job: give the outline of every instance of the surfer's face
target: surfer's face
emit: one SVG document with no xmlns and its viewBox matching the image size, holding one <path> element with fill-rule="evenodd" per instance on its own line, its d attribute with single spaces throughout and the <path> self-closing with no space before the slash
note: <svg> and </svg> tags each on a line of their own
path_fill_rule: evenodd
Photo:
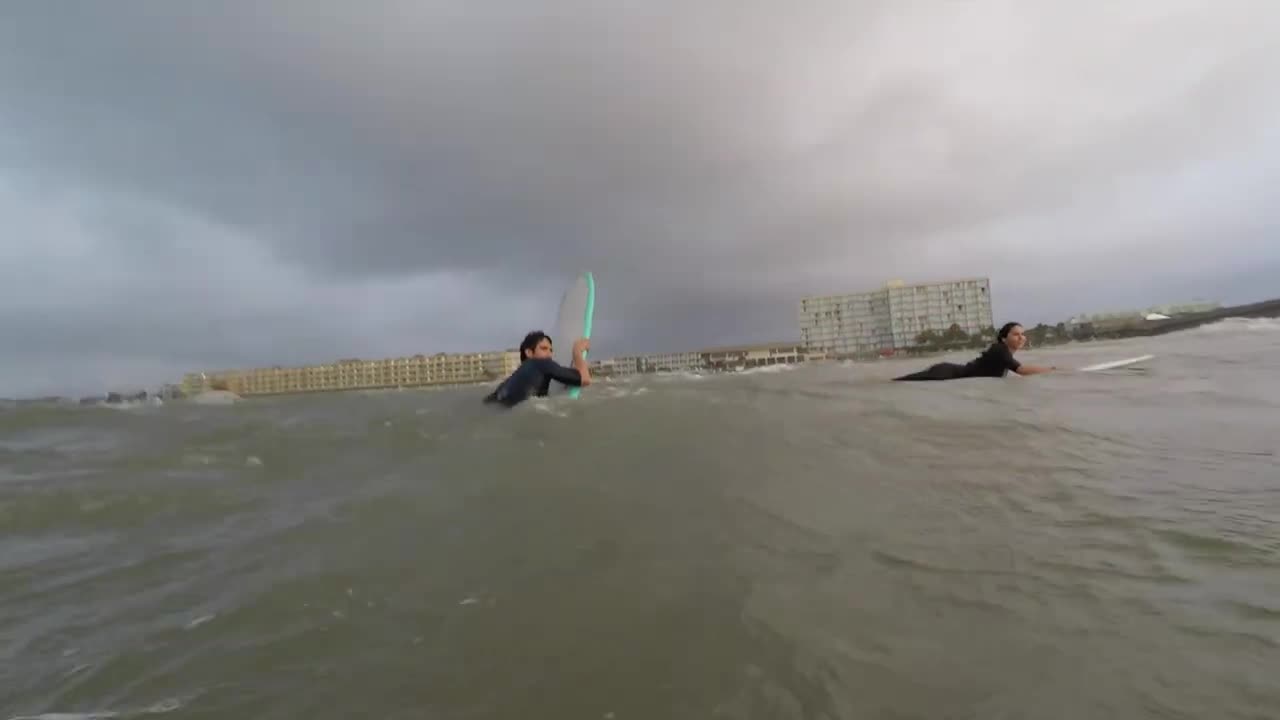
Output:
<svg viewBox="0 0 1280 720">
<path fill-rule="evenodd" d="M 1027 339 L 1021 326 L 1014 326 L 1009 332 L 1005 339 L 1005 343 L 1010 350 L 1015 351 L 1020 350 L 1026 343 Z"/>
<path fill-rule="evenodd" d="M 553 349 L 551 341 L 546 338 L 542 338 L 529 353 L 529 359 L 548 359 L 552 357 Z"/>
</svg>

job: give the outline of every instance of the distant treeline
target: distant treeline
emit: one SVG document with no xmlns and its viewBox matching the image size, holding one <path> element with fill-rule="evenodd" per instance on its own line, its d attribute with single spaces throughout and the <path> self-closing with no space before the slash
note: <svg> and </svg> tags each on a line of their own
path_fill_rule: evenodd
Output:
<svg viewBox="0 0 1280 720">
<path fill-rule="evenodd" d="M 1061 322 L 1055 325 L 1038 324 L 1025 330 L 1030 346 L 1034 347 L 1083 341 L 1159 335 L 1191 328 L 1229 318 L 1280 317 L 1280 298 L 1256 303 L 1221 308 L 1211 311 L 1183 315 L 1163 320 L 1136 320 L 1132 323 L 1113 327 L 1100 328 L 1089 322 L 1069 326 Z M 925 331 L 916 336 L 914 346 L 907 350 L 912 354 L 934 353 L 964 349 L 982 348 L 995 341 L 996 329 L 989 327 L 971 335 L 954 323 L 948 330 L 940 332 L 931 330 Z"/>
<path fill-rule="evenodd" d="M 1155 320 L 1118 328 L 1097 334 L 1099 338 L 1117 339 L 1131 337 L 1153 336 L 1190 329 L 1229 318 L 1280 318 L 1280 298 L 1249 304 L 1226 307 L 1206 312 L 1181 315 L 1165 320 Z"/>
</svg>

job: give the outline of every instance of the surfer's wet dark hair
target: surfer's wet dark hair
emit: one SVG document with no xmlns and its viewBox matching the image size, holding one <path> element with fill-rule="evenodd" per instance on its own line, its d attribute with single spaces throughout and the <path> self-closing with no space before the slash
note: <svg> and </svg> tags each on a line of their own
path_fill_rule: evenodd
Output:
<svg viewBox="0 0 1280 720">
<path fill-rule="evenodd" d="M 1021 323 L 1017 322 L 1008 322 L 1002 326 L 998 332 L 997 337 L 998 341 L 1003 342 L 1005 341 L 1013 328 L 1021 326 Z"/>
<path fill-rule="evenodd" d="M 533 351 L 540 342 L 544 339 L 551 343 L 551 338 L 544 331 L 532 331 L 527 334 L 519 347 L 521 360 L 529 359 L 526 356 Z"/>
</svg>

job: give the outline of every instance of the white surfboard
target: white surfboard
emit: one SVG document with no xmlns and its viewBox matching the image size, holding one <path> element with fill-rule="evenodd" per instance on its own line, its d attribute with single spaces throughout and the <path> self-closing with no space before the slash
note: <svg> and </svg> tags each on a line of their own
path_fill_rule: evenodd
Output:
<svg viewBox="0 0 1280 720">
<path fill-rule="evenodd" d="M 1149 360 L 1156 356 L 1150 354 L 1091 365 L 1077 369 L 1080 372 L 1094 372 L 1112 369 L 1129 366 Z"/>
<path fill-rule="evenodd" d="M 595 281 L 592 272 L 584 272 L 572 283 L 563 296 L 552 339 L 553 347 L 553 356 L 559 364 L 569 368 L 573 364 L 572 345 L 579 338 L 590 339 L 592 331 L 595 301 Z M 552 382 L 547 394 L 554 396 L 564 394 L 572 398 L 577 398 L 582 388 L 574 387 L 566 387 L 557 382 Z"/>
</svg>

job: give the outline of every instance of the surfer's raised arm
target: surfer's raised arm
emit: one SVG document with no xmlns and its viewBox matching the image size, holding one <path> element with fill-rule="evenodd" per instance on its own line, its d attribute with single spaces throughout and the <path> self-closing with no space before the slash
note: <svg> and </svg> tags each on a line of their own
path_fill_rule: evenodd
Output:
<svg viewBox="0 0 1280 720">
<path fill-rule="evenodd" d="M 572 364 L 574 369 L 577 370 L 580 376 L 580 386 L 585 387 L 592 383 L 589 367 L 586 357 L 586 353 L 590 347 L 590 340 L 585 338 L 580 338 L 573 343 L 572 350 Z"/>
</svg>

